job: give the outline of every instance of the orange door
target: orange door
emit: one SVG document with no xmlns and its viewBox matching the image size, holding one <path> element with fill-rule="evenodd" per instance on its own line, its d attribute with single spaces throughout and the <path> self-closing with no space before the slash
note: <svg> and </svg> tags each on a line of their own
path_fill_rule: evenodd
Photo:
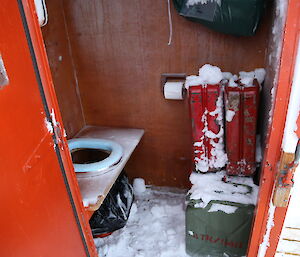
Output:
<svg viewBox="0 0 300 257">
<path fill-rule="evenodd" d="M 62 163 L 57 143 L 59 140 L 52 131 L 54 126 L 46 101 L 39 69 L 35 57 L 33 48 L 31 44 L 23 7 L 21 1 L 2 0 L 0 11 L 1 22 L 0 31 L 0 52 L 2 63 L 0 60 L 0 119 L 1 123 L 0 144 L 0 190 L 1 194 L 0 231 L 0 257 L 36 256 L 75 257 L 91 256 L 86 238 L 88 233 L 82 229 L 82 217 L 78 213 L 78 199 L 74 198 L 72 194 L 73 183 L 69 181 Z M 57 109 L 51 109 L 53 113 Z"/>
<path fill-rule="evenodd" d="M 260 189 L 254 224 L 247 257 L 271 257 L 275 256 L 277 246 L 283 225 L 287 209 L 281 204 L 275 204 L 274 199 L 274 195 L 276 194 L 277 178 L 281 171 L 283 153 L 282 146 L 282 139 L 283 137 L 291 90 L 293 82 L 294 70 L 297 52 L 300 28 L 300 0 L 288 0 L 287 17 L 285 25 L 278 77 L 276 93 L 274 101 L 274 107 L 272 121 L 269 129 L 267 142 L 264 157 L 262 164 L 262 173 L 260 181 Z"/>
</svg>

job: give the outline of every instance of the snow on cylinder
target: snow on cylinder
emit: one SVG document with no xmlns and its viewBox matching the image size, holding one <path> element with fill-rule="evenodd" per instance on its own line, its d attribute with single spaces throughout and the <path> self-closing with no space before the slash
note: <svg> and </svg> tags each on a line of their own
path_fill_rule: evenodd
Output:
<svg viewBox="0 0 300 257">
<path fill-rule="evenodd" d="M 194 158 L 196 171 L 199 171 L 204 173 L 210 170 L 223 168 L 227 162 L 227 155 L 224 150 L 224 142 L 223 113 L 224 107 L 223 92 L 224 86 L 233 87 L 255 87 L 254 79 L 258 80 L 259 84 L 263 83 L 266 73 L 265 69 L 259 68 L 249 72 L 243 71 L 239 72 L 239 76 L 228 72 L 222 72 L 219 67 L 208 64 L 204 64 L 199 70 L 199 76 L 193 75 L 186 77 L 185 86 L 188 90 L 189 87 L 198 86 L 205 88 L 210 87 L 207 85 L 220 85 L 221 92 L 216 103 L 216 109 L 213 111 L 207 111 L 207 106 L 201 118 L 201 122 L 205 125 L 203 131 L 204 136 L 194 142 L 194 147 L 198 147 L 195 151 L 196 157 Z M 208 118 L 211 119 L 212 115 L 216 122 L 220 127 L 219 133 L 214 133 L 209 129 Z M 236 110 L 226 109 L 226 116 L 225 118 L 227 122 L 231 122 L 234 118 Z M 211 151 L 208 155 L 205 143 L 207 140 L 212 147 Z"/>
<path fill-rule="evenodd" d="M 141 178 L 136 178 L 135 180 L 134 178 L 133 185 L 134 193 L 137 194 L 141 194 L 145 192 L 146 191 L 145 180 Z"/>
<path fill-rule="evenodd" d="M 195 157 L 195 162 L 196 170 L 203 172 L 207 172 L 210 169 L 216 169 L 223 168 L 227 161 L 227 155 L 224 150 L 224 141 L 223 136 L 224 138 L 223 117 L 223 98 L 221 93 L 216 103 L 216 109 L 211 112 L 205 111 L 202 118 L 202 122 L 204 123 L 204 128 L 203 130 L 205 137 L 203 136 L 199 142 L 195 142 L 193 146 L 199 146 L 202 153 L 200 157 Z M 207 123 L 208 116 L 213 116 L 216 122 L 220 128 L 219 132 L 216 134 L 208 129 L 208 125 L 208 121 Z M 212 146 L 209 159 L 206 154 L 206 152 L 204 140 L 208 140 L 210 145 Z"/>
<path fill-rule="evenodd" d="M 199 70 L 199 75 L 197 76 L 193 75 L 186 78 L 185 87 L 188 88 L 194 86 L 200 86 L 204 89 L 207 88 L 207 85 L 217 85 L 221 89 L 216 91 L 220 93 L 216 101 L 216 106 L 214 110 L 208 110 L 208 107 L 206 106 L 200 121 L 205 125 L 202 131 L 204 135 L 195 142 L 194 143 L 194 147 L 197 147 L 195 151 L 195 167 L 197 171 L 206 172 L 211 169 L 219 169 L 224 167 L 227 161 L 227 156 L 224 150 L 224 145 L 223 110 L 223 97 L 222 88 L 220 83 L 223 78 L 222 72 L 220 68 L 209 64 L 204 64 Z M 215 120 L 219 127 L 219 131 L 210 131 L 211 128 L 208 123 L 208 119 L 211 120 L 211 118 Z M 207 148 L 208 143 L 211 147 L 210 151 L 207 155 Z M 226 76 L 229 77 L 233 74 L 230 73 L 225 73 Z"/>
<path fill-rule="evenodd" d="M 256 79 L 260 83 L 258 84 L 262 84 L 265 78 L 266 72 L 264 68 L 258 68 L 253 71 L 247 72 L 243 71 L 239 72 L 239 76 L 231 74 L 232 73 L 226 72 L 222 72 L 223 78 L 223 80 L 227 80 L 229 82 L 228 85 L 230 87 L 237 87 L 238 85 L 238 80 L 246 87 L 250 87 L 254 86 L 253 84 L 253 80 Z"/>
<path fill-rule="evenodd" d="M 227 110 L 226 113 L 226 120 L 227 122 L 231 122 L 232 121 L 235 114 L 236 113 L 232 110 Z"/>
<path fill-rule="evenodd" d="M 188 76 L 186 79 L 185 86 L 187 89 L 191 86 L 196 86 L 206 84 L 212 84 L 210 85 L 218 84 L 223 78 L 223 76 L 220 68 L 219 67 L 208 64 L 204 64 L 199 70 L 199 76 L 191 75 L 193 76 Z"/>
</svg>

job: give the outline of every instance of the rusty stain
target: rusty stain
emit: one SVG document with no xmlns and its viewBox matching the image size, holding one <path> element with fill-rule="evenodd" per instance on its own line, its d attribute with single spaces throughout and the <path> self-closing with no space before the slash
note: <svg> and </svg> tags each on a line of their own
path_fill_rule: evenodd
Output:
<svg viewBox="0 0 300 257">
<path fill-rule="evenodd" d="M 240 97 L 239 94 L 234 93 L 230 93 L 228 97 L 228 109 L 232 110 L 236 112 L 239 110 L 240 101 Z"/>
</svg>

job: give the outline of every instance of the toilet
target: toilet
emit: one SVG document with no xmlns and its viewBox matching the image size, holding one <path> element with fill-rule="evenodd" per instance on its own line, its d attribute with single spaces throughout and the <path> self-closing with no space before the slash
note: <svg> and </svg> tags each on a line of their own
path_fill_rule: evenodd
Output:
<svg viewBox="0 0 300 257">
<path fill-rule="evenodd" d="M 112 170 L 114 166 L 118 164 L 122 158 L 123 154 L 123 147 L 119 144 L 113 141 L 104 139 L 92 138 L 76 138 L 68 140 L 69 151 L 70 150 L 74 167 L 76 173 L 89 175 L 91 174 L 95 175 L 99 175 L 104 174 Z"/>
</svg>

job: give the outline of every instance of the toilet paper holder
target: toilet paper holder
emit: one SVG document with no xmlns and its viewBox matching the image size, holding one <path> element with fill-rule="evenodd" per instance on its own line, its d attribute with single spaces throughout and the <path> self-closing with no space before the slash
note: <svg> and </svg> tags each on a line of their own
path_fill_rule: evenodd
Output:
<svg viewBox="0 0 300 257">
<path fill-rule="evenodd" d="M 186 74 L 184 73 L 165 73 L 161 74 L 161 91 L 164 96 L 164 87 L 167 81 L 168 82 L 184 82 L 186 79 Z M 184 87 L 183 89 L 182 94 L 183 98 L 186 94 L 186 91 Z"/>
</svg>

